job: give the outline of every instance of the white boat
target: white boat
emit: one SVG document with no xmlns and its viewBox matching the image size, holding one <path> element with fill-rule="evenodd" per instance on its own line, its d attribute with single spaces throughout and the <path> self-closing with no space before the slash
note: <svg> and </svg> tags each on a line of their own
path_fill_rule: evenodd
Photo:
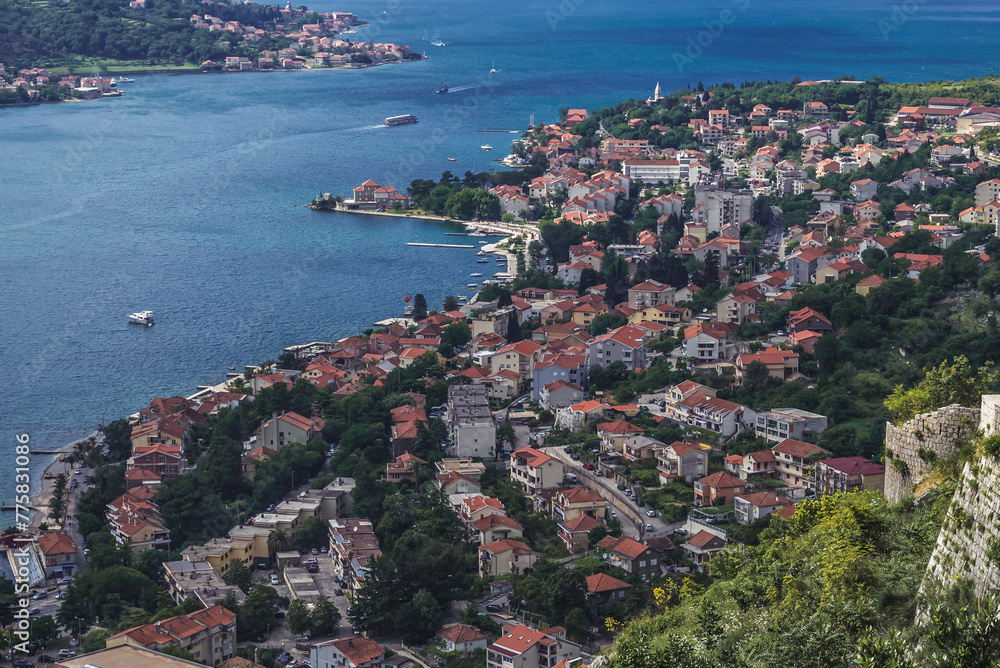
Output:
<svg viewBox="0 0 1000 668">
<path fill-rule="evenodd" d="M 482 249 L 476 253 L 479 256 L 484 256 L 488 254 L 483 250 Z"/>
<path fill-rule="evenodd" d="M 146 310 L 146 311 L 137 312 L 128 315 L 128 319 L 130 323 L 152 326 L 154 324 L 153 313 L 154 312 Z"/>
<path fill-rule="evenodd" d="M 490 74 L 494 74 L 498 72 L 498 71 L 495 67 L 495 61 L 494 59 L 492 67 L 490 71 Z"/>
<path fill-rule="evenodd" d="M 120 75 L 117 79 L 116 83 L 120 84 L 123 83 L 133 83 L 136 81 L 132 78 L 126 77 Z"/>
<path fill-rule="evenodd" d="M 431 42 L 433 46 L 441 47 L 446 46 L 444 42 L 440 40 L 435 40 Z"/>
<path fill-rule="evenodd" d="M 477 260 L 477 263 L 488 263 L 489 261 L 488 259 L 484 257 Z"/>
<path fill-rule="evenodd" d="M 468 298 L 468 297 L 464 295 L 461 295 L 457 297 L 457 300 L 460 302 L 467 302 Z"/>
<path fill-rule="evenodd" d="M 467 284 L 467 288 L 472 289 L 476 289 L 474 288 L 478 287 L 478 283 L 469 283 L 471 284 Z"/>
<path fill-rule="evenodd" d="M 481 149 L 484 150 L 492 150 L 493 147 L 487 144 L 483 144 L 485 145 L 481 145 Z"/>
<path fill-rule="evenodd" d="M 466 236 L 473 237 L 483 237 L 487 236 L 486 234 L 479 232 L 469 232 Z"/>
<path fill-rule="evenodd" d="M 474 278 L 482 277 L 482 273 L 476 272 L 470 274 L 470 277 L 476 277 Z"/>
</svg>

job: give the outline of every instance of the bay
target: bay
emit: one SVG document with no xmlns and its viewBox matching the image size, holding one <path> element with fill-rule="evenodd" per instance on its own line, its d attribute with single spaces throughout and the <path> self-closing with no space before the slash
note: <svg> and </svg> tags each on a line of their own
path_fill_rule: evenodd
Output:
<svg viewBox="0 0 1000 668">
<path fill-rule="evenodd" d="M 136 410 L 156 395 L 185 394 L 224 377 L 225 368 L 276 357 L 287 344 L 346 337 L 401 311 L 403 295 L 423 292 L 434 307 L 448 294 L 461 294 L 476 266 L 473 251 L 406 247 L 406 241 L 453 242 L 442 223 L 313 212 L 302 206 L 323 191 L 345 195 L 368 177 L 402 189 L 413 179 L 491 169 L 518 135 L 477 130 L 523 130 L 530 120 L 553 122 L 559 107 L 597 108 L 630 97 L 646 98 L 658 81 L 666 92 L 688 84 L 746 80 L 882 76 L 891 81 L 958 79 L 987 74 L 1000 60 L 993 34 L 998 20 L 995 10 L 982 2 L 842 2 L 832 6 L 771 0 L 712 0 L 702 3 L 514 0 L 503 3 L 473 3 L 454 0 L 345 2 L 322 0 L 311 8 L 352 11 L 371 23 L 351 38 L 402 43 L 430 57 L 424 61 L 359 70 L 260 74 L 138 75 L 120 99 L 0 111 L 0 344 L 9 374 L 0 399 L 0 452 L 12 453 L 14 433 L 28 432 L 36 449 L 56 448 L 101 424 Z M 127 312 L 153 309 L 158 325 L 147 329 L 126 324 Z M 0 500 L 9 499 L 10 462 L 0 458 Z M 386 129 L 385 116 L 416 114 L 420 123 Z"/>
</svg>

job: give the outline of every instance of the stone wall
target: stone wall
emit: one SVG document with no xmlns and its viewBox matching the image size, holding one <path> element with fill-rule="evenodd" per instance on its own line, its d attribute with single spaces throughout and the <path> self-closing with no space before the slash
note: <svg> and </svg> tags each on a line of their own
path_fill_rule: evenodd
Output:
<svg viewBox="0 0 1000 668">
<path fill-rule="evenodd" d="M 1000 463 L 988 457 L 979 457 L 966 463 L 926 572 L 923 588 L 933 597 L 935 586 L 951 586 L 959 577 L 971 581 L 978 596 L 1000 591 Z M 1000 432 L 1000 395 L 985 395 L 981 402 L 981 418 L 977 426 L 988 437 Z M 919 620 L 926 610 L 918 611 Z"/>
<path fill-rule="evenodd" d="M 958 456 L 961 444 L 971 436 L 980 421 L 980 408 L 967 408 L 954 404 L 929 413 L 917 415 L 899 428 L 891 423 L 886 423 L 885 482 L 884 494 L 890 502 L 896 502 L 908 495 L 931 466 L 934 459 L 945 459 Z M 984 405 L 989 397 L 983 397 Z"/>
</svg>

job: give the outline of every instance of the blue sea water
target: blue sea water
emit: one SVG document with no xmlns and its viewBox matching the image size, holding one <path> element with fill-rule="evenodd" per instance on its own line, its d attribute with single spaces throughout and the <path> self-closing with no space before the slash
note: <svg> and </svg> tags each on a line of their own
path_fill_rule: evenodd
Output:
<svg viewBox="0 0 1000 668">
<path fill-rule="evenodd" d="M 403 189 L 412 179 L 490 169 L 517 134 L 479 134 L 482 129 L 523 130 L 530 120 L 552 122 L 559 106 L 597 108 L 630 97 L 646 98 L 658 81 L 667 92 L 687 83 L 880 75 L 893 82 L 967 78 L 998 69 L 997 12 L 988 2 L 926 0 L 808 3 L 773 0 L 711 0 L 702 3 L 584 0 L 513 0 L 493 4 L 454 0 L 319 1 L 314 9 L 352 11 L 372 23 L 352 38 L 403 43 L 431 57 L 424 61 L 353 71 L 306 71 L 294 73 L 136 76 L 123 98 L 0 111 L 0 344 L 7 374 L 0 400 L 0 453 L 11 453 L 14 434 L 28 432 L 36 449 L 57 448 L 100 424 L 137 410 L 155 395 L 189 394 L 196 385 L 221 381 L 226 368 L 276 357 L 285 345 L 354 335 L 379 318 L 400 313 L 403 295 L 424 292 L 433 307 L 447 294 L 461 294 L 476 267 L 474 251 L 406 247 L 406 241 L 454 242 L 441 223 L 312 212 L 302 206 L 321 192 L 345 194 L 368 177 Z M 149 329 L 126 324 L 127 312 L 153 309 L 158 325 Z M 11 463 L 0 458 L 0 501 L 10 498 Z M 415 113 L 419 124 L 383 128 L 385 116 Z M 451 93 L 434 94 L 445 83 Z"/>
</svg>

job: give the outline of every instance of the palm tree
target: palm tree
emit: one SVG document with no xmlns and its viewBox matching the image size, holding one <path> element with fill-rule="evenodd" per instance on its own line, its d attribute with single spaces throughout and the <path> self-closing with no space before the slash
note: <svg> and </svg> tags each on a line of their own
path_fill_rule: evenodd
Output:
<svg viewBox="0 0 1000 668">
<path fill-rule="evenodd" d="M 293 545 L 294 541 L 291 535 L 287 529 L 275 529 L 270 532 L 268 536 L 267 544 L 269 552 L 272 556 L 277 552 L 290 550 Z"/>
</svg>

